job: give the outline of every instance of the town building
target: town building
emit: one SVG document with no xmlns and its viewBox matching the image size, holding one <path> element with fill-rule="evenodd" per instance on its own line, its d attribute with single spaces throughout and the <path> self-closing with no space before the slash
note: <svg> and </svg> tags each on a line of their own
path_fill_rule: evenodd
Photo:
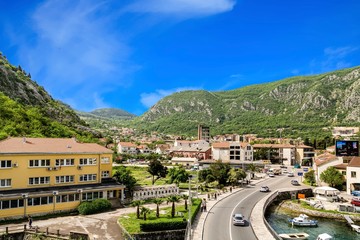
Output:
<svg viewBox="0 0 360 240">
<path fill-rule="evenodd" d="M 131 142 L 119 142 L 118 145 L 118 153 L 123 154 L 136 154 L 140 151 L 137 149 L 137 145 Z"/>
<path fill-rule="evenodd" d="M 215 160 L 222 160 L 226 161 L 230 160 L 247 161 L 253 161 L 253 148 L 250 143 L 242 142 L 232 142 L 226 141 L 228 142 L 217 142 L 212 144 L 212 159 Z"/>
<path fill-rule="evenodd" d="M 350 137 L 356 135 L 359 131 L 359 127 L 334 127 L 332 131 L 332 135 L 335 137 Z"/>
<path fill-rule="evenodd" d="M 120 201 L 124 199 L 124 192 L 125 186 L 118 184 L 112 178 L 112 151 L 104 147 L 94 143 L 83 143 L 77 142 L 74 138 L 70 139 L 52 138 L 10 138 L 0 141 L 0 220 L 24 217 L 28 215 L 41 215 L 58 212 L 75 210 L 82 201 L 90 201 L 99 198 L 107 199 L 114 205 L 119 205 Z"/>
<path fill-rule="evenodd" d="M 352 157 L 349 163 L 348 164 L 346 171 L 346 180 L 347 178 L 346 185 L 346 189 L 348 194 L 352 194 L 350 193 L 355 190 L 360 190 L 360 157 L 358 156 L 356 157 Z"/>
<path fill-rule="evenodd" d="M 205 140 L 206 142 L 210 142 L 210 128 L 202 125 L 198 125 L 198 140 Z"/>
</svg>

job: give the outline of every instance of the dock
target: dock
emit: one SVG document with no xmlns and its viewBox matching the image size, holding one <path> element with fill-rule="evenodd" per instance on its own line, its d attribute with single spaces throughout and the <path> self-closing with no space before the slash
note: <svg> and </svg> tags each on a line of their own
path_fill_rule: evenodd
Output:
<svg viewBox="0 0 360 240">
<path fill-rule="evenodd" d="M 352 226 L 350 225 L 354 225 L 354 223 L 350 217 L 349 215 L 344 215 L 344 217 L 349 225 Z"/>
</svg>

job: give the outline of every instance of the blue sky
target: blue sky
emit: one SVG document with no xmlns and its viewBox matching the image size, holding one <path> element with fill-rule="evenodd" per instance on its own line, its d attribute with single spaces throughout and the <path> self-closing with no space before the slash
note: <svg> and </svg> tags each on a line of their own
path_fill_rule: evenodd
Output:
<svg viewBox="0 0 360 240">
<path fill-rule="evenodd" d="M 0 2 L 0 51 L 15 65 L 20 65 L 26 72 L 30 72 L 33 80 L 45 88 L 53 97 L 70 105 L 77 110 L 90 111 L 98 108 L 115 107 L 140 115 L 162 98 L 177 91 L 202 89 L 210 91 L 230 90 L 249 85 L 279 80 L 296 75 L 310 75 L 360 65 L 360 0 L 354 0 L 256 0 L 97 0 L 60 0 L 38 1 L 13 0 Z"/>
</svg>

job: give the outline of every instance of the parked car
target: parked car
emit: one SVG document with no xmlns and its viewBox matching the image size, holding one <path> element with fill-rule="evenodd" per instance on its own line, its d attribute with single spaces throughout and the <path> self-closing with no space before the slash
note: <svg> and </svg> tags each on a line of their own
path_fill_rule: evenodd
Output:
<svg viewBox="0 0 360 240">
<path fill-rule="evenodd" d="M 351 192 L 351 195 L 356 196 L 360 196 L 360 191 L 356 190 L 355 190 Z"/>
<path fill-rule="evenodd" d="M 270 177 L 275 177 L 274 173 L 271 172 L 267 175 Z"/>
<path fill-rule="evenodd" d="M 286 175 L 289 177 L 294 177 L 294 173 L 292 172 L 290 172 Z"/>
<path fill-rule="evenodd" d="M 283 169 L 282 172 L 283 173 L 285 174 L 288 173 L 287 169 Z"/>
<path fill-rule="evenodd" d="M 283 165 L 281 165 L 280 168 L 287 168 L 287 166 Z"/>
<path fill-rule="evenodd" d="M 261 192 L 269 192 L 270 190 L 268 186 L 261 186 L 260 191 Z"/>
<path fill-rule="evenodd" d="M 236 214 L 234 214 L 232 220 L 233 218 L 233 225 L 239 225 L 244 226 L 245 224 L 245 220 L 243 215 L 238 213 Z"/>
<path fill-rule="evenodd" d="M 351 200 L 351 204 L 355 206 L 360 206 L 360 198 L 357 198 L 355 197 Z"/>
<path fill-rule="evenodd" d="M 291 180 L 291 184 L 293 185 L 297 185 L 295 186 L 300 185 L 298 181 L 296 180 Z"/>
</svg>

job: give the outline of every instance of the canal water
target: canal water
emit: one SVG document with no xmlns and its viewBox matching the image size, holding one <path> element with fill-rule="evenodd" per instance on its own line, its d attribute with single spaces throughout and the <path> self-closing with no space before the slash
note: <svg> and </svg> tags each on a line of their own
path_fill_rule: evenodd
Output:
<svg viewBox="0 0 360 240">
<path fill-rule="evenodd" d="M 349 225 L 344 221 L 332 219 L 319 218 L 309 217 L 311 219 L 318 220 L 318 227 L 301 227 L 291 226 L 288 221 L 289 218 L 297 217 L 297 215 L 288 215 L 284 213 L 275 212 L 271 207 L 266 215 L 266 218 L 271 227 L 279 234 L 284 233 L 295 233 L 304 232 L 310 235 L 308 239 L 311 240 L 315 240 L 318 235 L 322 233 L 327 233 L 332 236 L 334 240 L 353 240 L 360 239 L 360 234 L 353 231 Z M 358 225 L 360 223 L 355 223 Z"/>
</svg>

